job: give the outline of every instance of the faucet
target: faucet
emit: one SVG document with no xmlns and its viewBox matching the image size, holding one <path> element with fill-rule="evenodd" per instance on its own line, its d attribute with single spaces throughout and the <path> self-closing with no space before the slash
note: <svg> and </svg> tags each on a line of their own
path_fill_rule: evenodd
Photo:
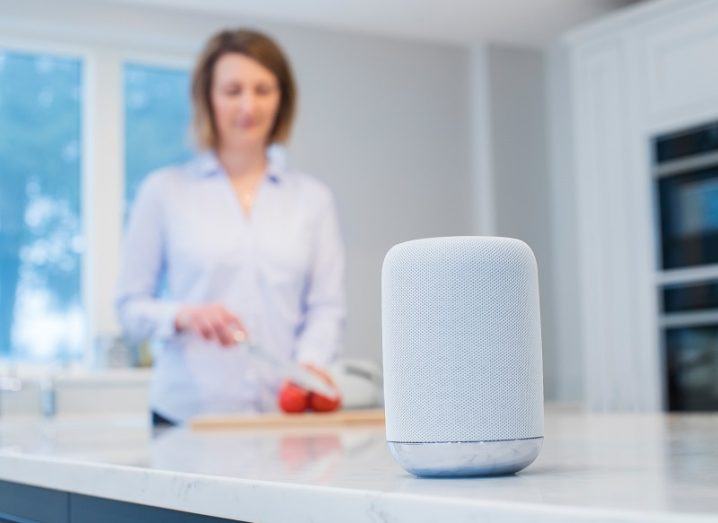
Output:
<svg viewBox="0 0 718 523">
<path fill-rule="evenodd" d="M 57 405 L 56 382 L 54 374 L 50 374 L 44 377 L 43 377 L 40 383 L 40 398 L 42 415 L 46 418 L 51 418 L 55 416 L 57 409 Z"/>
</svg>

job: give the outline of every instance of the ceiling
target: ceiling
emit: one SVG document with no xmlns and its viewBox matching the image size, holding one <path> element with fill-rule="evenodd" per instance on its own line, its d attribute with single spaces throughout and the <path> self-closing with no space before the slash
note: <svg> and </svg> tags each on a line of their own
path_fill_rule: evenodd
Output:
<svg viewBox="0 0 718 523">
<path fill-rule="evenodd" d="M 569 28 L 641 0 L 121 0 L 127 3 L 160 6 L 176 10 L 199 11 L 207 13 L 241 15 L 287 23 L 307 25 L 338 30 L 347 30 L 465 44 L 485 41 L 527 46 L 542 46 Z"/>
</svg>

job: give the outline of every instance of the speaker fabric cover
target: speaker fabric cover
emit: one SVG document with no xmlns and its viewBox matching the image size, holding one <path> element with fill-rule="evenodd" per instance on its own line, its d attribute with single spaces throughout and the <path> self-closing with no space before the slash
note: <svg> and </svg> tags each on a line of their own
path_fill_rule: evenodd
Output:
<svg viewBox="0 0 718 523">
<path fill-rule="evenodd" d="M 515 239 L 490 237 L 450 237 L 415 240 L 395 245 L 386 255 L 382 271 L 382 324 L 387 441 L 404 443 L 477 442 L 539 438 L 543 436 L 543 393 L 540 316 L 537 264 L 531 249 L 523 242 Z"/>
</svg>

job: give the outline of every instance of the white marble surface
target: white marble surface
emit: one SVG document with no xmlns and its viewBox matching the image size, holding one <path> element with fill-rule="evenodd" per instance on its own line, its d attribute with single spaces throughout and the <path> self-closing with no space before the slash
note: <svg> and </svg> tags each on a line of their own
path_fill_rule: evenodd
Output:
<svg viewBox="0 0 718 523">
<path fill-rule="evenodd" d="M 551 409 L 547 412 L 545 442 L 540 457 L 528 468 L 515 476 L 483 479 L 418 479 L 407 474 L 392 460 L 385 444 L 383 429 L 350 429 L 194 432 L 174 428 L 152 438 L 144 419 L 115 417 L 69 418 L 53 421 L 0 419 L 0 479 L 156 506 L 254 522 L 310 522 L 337 521 L 487 522 L 610 521 L 718 521 L 718 415 L 589 415 Z"/>
</svg>

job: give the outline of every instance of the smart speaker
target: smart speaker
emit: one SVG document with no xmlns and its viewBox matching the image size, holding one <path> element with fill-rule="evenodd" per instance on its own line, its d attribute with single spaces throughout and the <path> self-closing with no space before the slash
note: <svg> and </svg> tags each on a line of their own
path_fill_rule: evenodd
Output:
<svg viewBox="0 0 718 523">
<path fill-rule="evenodd" d="M 537 265 L 532 250 L 520 240 L 497 237 L 447 237 L 415 240 L 395 245 L 385 256 L 382 271 L 382 327 L 386 431 L 389 448 L 394 457 L 407 471 L 419 476 L 486 476 L 514 473 L 529 465 L 538 455 L 543 441 L 543 397 L 541 341 Z"/>
</svg>

